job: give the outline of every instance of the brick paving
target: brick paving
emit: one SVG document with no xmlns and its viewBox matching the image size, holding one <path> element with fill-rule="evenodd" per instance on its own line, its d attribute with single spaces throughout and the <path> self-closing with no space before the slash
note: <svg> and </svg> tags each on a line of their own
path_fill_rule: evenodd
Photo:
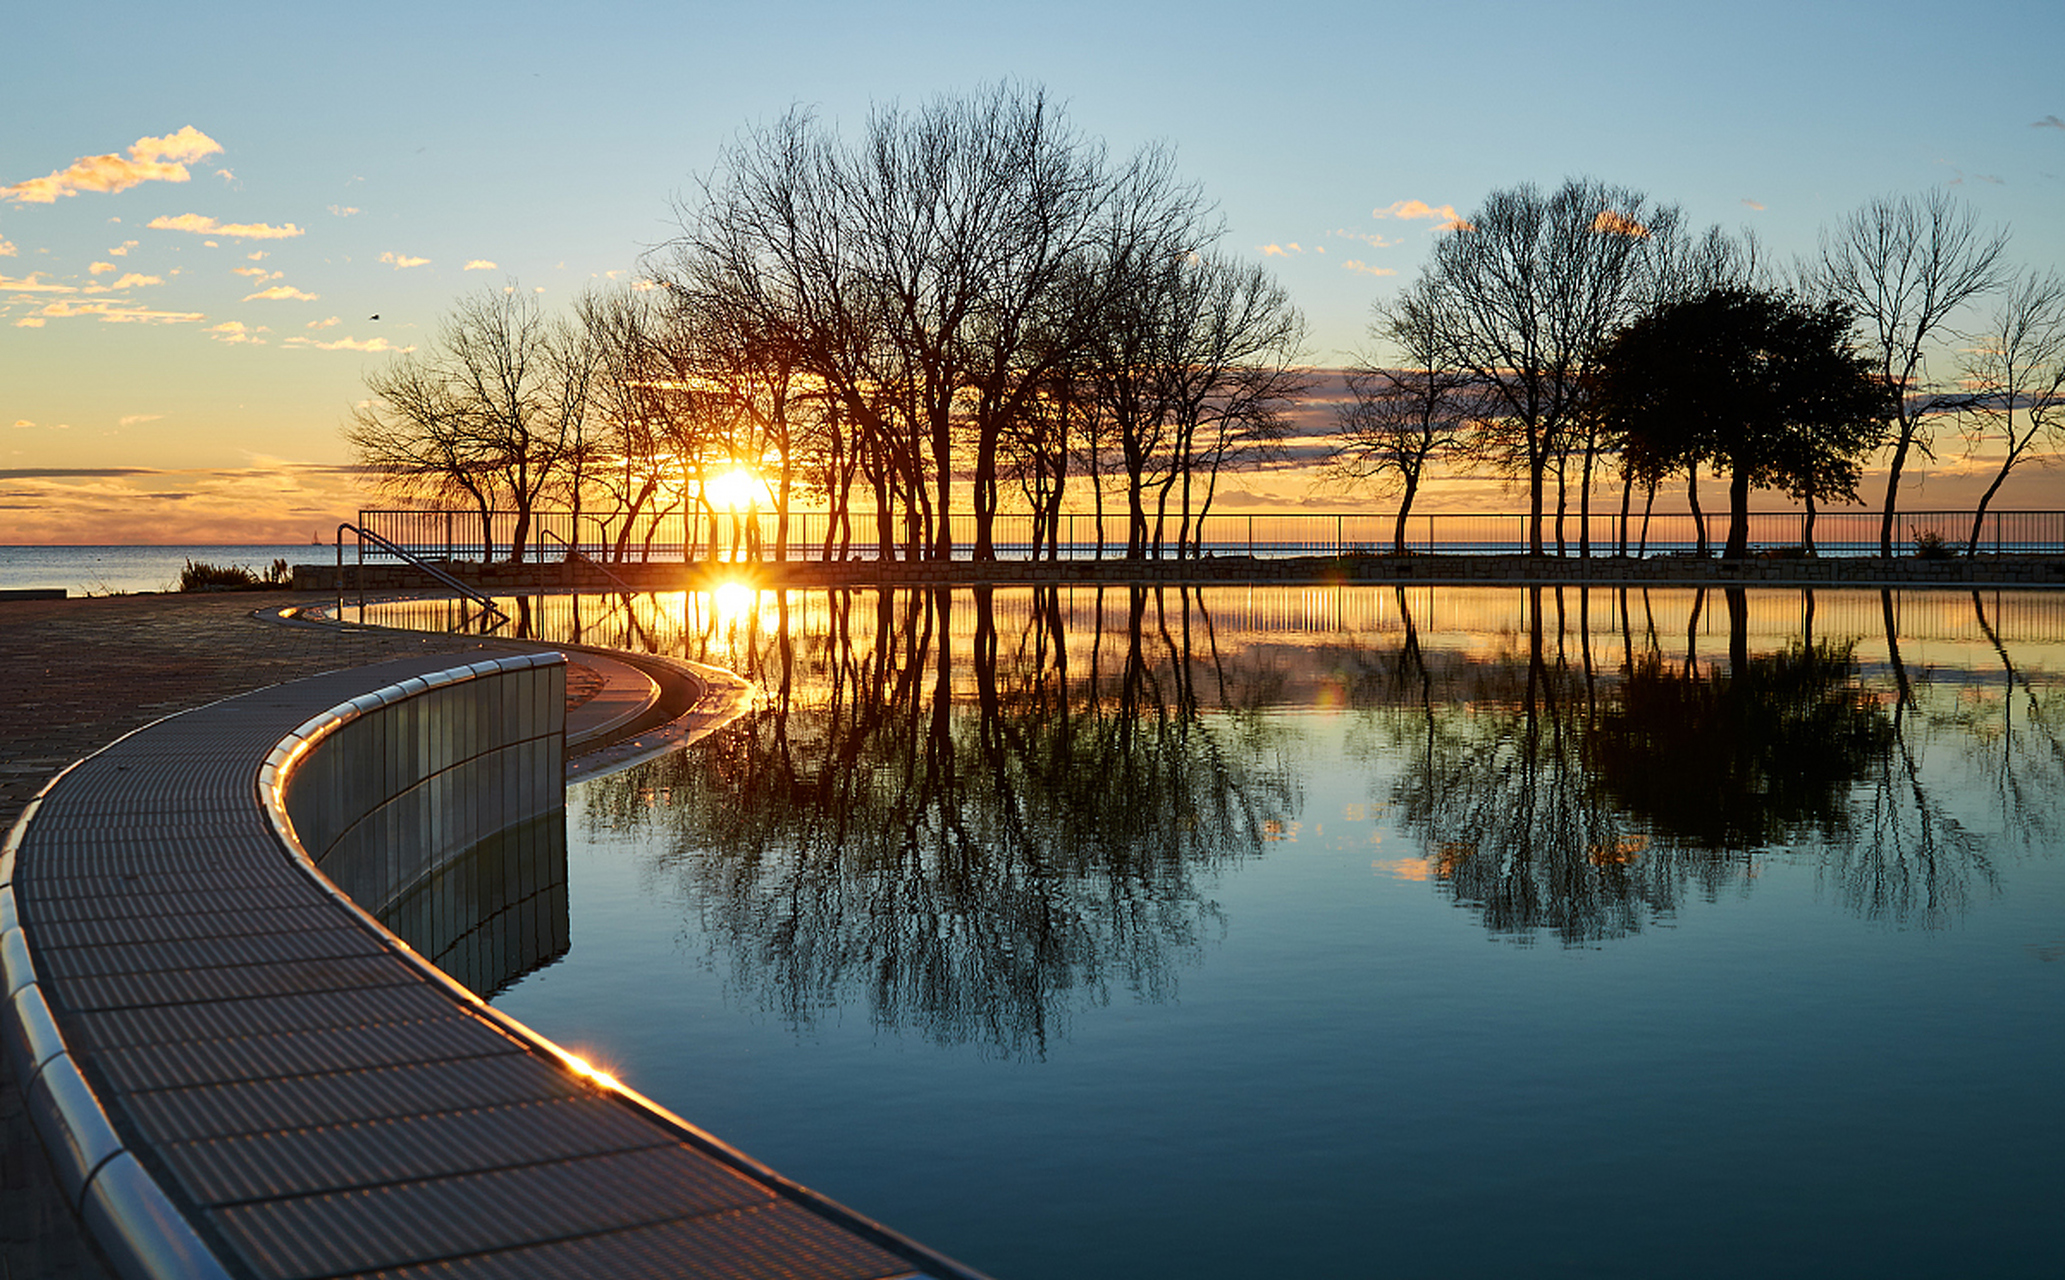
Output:
<svg viewBox="0 0 2065 1280">
<path fill-rule="evenodd" d="M 465 654 L 509 647 L 462 637 L 288 626 L 251 617 L 254 610 L 292 603 L 297 597 L 282 592 L 211 595 L 148 595 L 52 601 L 0 601 L 0 831 L 11 825 L 27 801 L 58 771 L 123 734 L 167 715 L 282 681 L 409 655 L 437 653 Z M 109 1273 L 75 1231 L 6 1066 L 0 1063 L 0 1278 L 55 1277 L 105 1280 Z M 592 697 L 596 682 L 581 682 Z"/>
</svg>

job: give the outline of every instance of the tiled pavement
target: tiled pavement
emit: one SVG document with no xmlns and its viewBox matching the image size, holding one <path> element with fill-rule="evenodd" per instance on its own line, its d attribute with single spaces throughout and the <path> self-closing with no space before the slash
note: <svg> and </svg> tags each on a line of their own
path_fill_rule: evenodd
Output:
<svg viewBox="0 0 2065 1280">
<path fill-rule="evenodd" d="M 481 641 L 452 637 L 291 627 L 253 620 L 254 609 L 291 602 L 286 592 L 198 596 L 154 595 L 48 601 L 0 601 L 0 831 L 11 825 L 27 801 L 58 771 L 123 734 L 170 714 L 285 680 L 416 654 L 479 652 Z M 77 1236 L 4 1062 L 0 1063 L 0 1278 L 73 1277 L 101 1280 L 107 1272 Z"/>
<path fill-rule="evenodd" d="M 158 599 L 0 606 L 0 716 L 16 707 L 5 734 L 8 821 L 51 773 L 142 723 L 260 686 L 268 691 L 152 730 L 99 756 L 46 799 L 14 873 L 24 931 L 32 931 L 74 1056 L 160 1169 L 158 1177 L 239 1274 L 307 1278 L 355 1273 L 607 1274 L 870 1277 L 913 1274 L 912 1259 L 940 1275 L 970 1274 L 649 1113 L 613 1104 L 591 1084 L 467 1008 L 418 1009 L 423 983 L 372 937 L 307 916 L 321 895 L 232 827 L 244 821 L 240 764 L 266 742 L 380 674 L 440 669 L 491 646 L 445 637 L 287 628 L 249 618 L 247 601 Z M 105 1271 L 74 1233 L 11 1084 L 0 1095 L 7 1139 L 4 1274 L 103 1276 Z M 655 688 L 644 675 L 599 657 L 570 693 L 590 731 L 639 723 Z M 135 916 L 128 903 L 177 866 L 177 884 L 220 881 L 224 896 L 175 915 Z M 108 826 L 110 811 L 159 830 L 142 844 Z M 343 667 L 353 671 L 276 690 L 268 686 Z M 257 905 L 298 890 L 308 903 Z M 67 1059 L 43 1067 L 39 1091 Z M 67 854 L 89 827 L 105 832 Z"/>
</svg>

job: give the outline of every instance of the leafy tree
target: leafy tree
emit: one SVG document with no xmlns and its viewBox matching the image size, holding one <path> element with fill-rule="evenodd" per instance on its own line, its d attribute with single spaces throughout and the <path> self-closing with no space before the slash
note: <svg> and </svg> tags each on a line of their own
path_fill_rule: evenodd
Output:
<svg viewBox="0 0 2065 1280">
<path fill-rule="evenodd" d="M 1591 413 L 1626 440 L 1629 453 L 1653 474 L 1710 463 L 1730 478 L 1730 530 L 1724 554 L 1735 559 L 1747 554 L 1748 495 L 1753 487 L 1774 487 L 1807 498 L 1854 495 L 1858 459 L 1878 445 L 1895 410 L 1894 396 L 1869 359 L 1854 352 L 1849 341 L 1851 312 L 1839 303 L 1808 304 L 1787 292 L 1728 287 L 1658 309 L 1616 333 L 1600 355 L 1591 383 Z"/>
</svg>

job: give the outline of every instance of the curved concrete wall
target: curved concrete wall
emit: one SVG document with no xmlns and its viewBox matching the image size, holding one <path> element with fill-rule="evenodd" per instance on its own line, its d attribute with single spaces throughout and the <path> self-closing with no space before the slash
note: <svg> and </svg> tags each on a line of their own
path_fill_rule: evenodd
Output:
<svg viewBox="0 0 2065 1280">
<path fill-rule="evenodd" d="M 565 950 L 568 943 L 564 830 L 565 666 L 560 655 L 523 655 L 433 674 L 369 693 L 310 720 L 274 750 L 261 777 L 278 831 L 356 904 L 446 972 L 483 996 Z"/>
</svg>

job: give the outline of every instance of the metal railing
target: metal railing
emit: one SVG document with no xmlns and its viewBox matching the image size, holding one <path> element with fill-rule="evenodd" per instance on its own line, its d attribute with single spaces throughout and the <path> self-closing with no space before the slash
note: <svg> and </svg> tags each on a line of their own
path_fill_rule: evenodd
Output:
<svg viewBox="0 0 2065 1280">
<path fill-rule="evenodd" d="M 532 512 L 519 550 L 515 512 L 491 513 L 486 547 L 479 513 L 437 510 L 364 510 L 359 523 L 419 561 L 544 560 L 554 555 L 578 556 L 595 564 L 786 559 L 876 559 L 880 553 L 872 511 L 850 517 L 850 537 L 823 512 L 790 513 L 785 532 L 773 514 L 643 517 L 627 527 L 623 519 L 582 513 L 580 531 L 570 511 Z M 1396 549 L 1396 513 L 1228 513 L 1192 522 L 1191 555 L 1277 557 L 1300 555 L 1388 554 Z M 1588 523 L 1575 512 L 1542 518 L 1544 551 L 1551 555 L 1654 556 L 1720 552 L 1728 533 L 1728 512 L 1631 512 L 1624 521 L 1617 509 L 1591 514 Z M 1530 549 L 1527 513 L 1435 513 L 1410 516 L 1403 549 L 1414 554 L 1516 554 Z M 1975 549 L 1982 554 L 2065 554 L 2065 510 L 1986 512 Z M 1039 547 L 1040 559 L 1122 559 L 1127 550 L 1125 513 L 1074 512 L 1061 515 L 1057 543 Z M 1818 514 L 1813 526 L 1812 549 L 1821 556 L 1874 556 L 1880 549 L 1881 513 L 1848 509 Z M 1911 554 L 1926 539 L 1955 554 L 1966 550 L 1975 518 L 1969 509 L 1900 512 L 1894 551 Z M 1748 537 L 1752 553 L 1803 551 L 1808 546 L 1806 517 L 1799 511 L 1751 512 Z M 997 557 L 1023 560 L 1034 554 L 1032 515 L 1001 512 L 992 525 Z M 975 518 L 963 512 L 950 520 L 956 559 L 968 557 L 974 542 Z M 1160 559 L 1175 558 L 1177 521 L 1165 521 Z M 909 547 L 899 541 L 892 554 L 907 559 Z"/>
<path fill-rule="evenodd" d="M 354 534 L 360 571 L 358 575 L 360 617 L 364 617 L 366 601 L 364 568 L 368 541 L 377 548 L 421 570 L 457 594 L 481 607 L 484 613 L 493 615 L 497 622 L 484 629 L 490 631 L 509 622 L 509 617 L 491 598 L 361 523 L 340 522 L 336 535 L 336 554 L 338 606 L 341 613 L 344 588 L 343 536 L 347 531 Z"/>
</svg>

